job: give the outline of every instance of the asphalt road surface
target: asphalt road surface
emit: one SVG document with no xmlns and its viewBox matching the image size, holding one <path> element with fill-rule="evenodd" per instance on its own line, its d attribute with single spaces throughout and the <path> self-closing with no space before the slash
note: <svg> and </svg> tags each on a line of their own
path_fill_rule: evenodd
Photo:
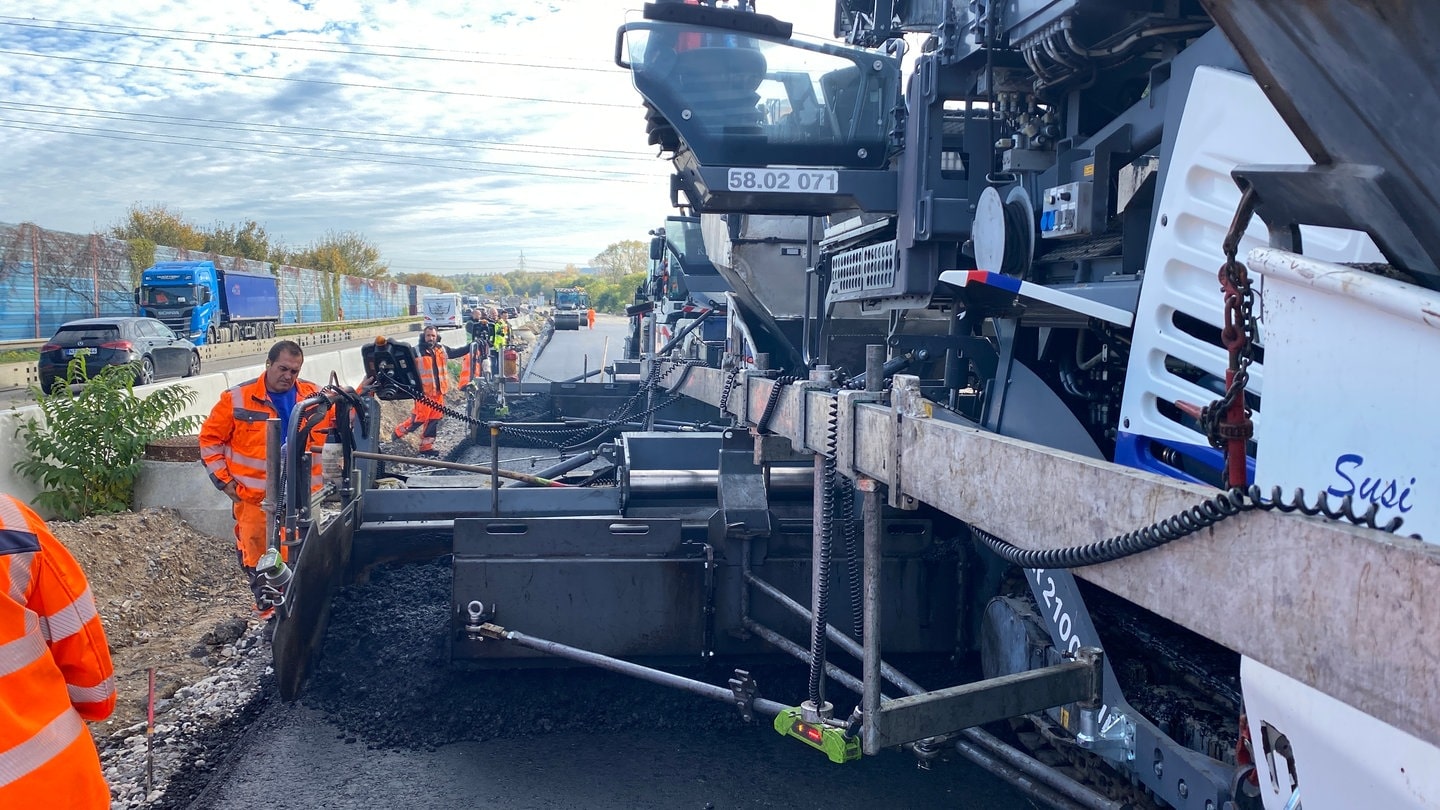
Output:
<svg viewBox="0 0 1440 810">
<path fill-rule="evenodd" d="M 449 660 L 450 569 L 444 560 L 375 570 L 368 580 L 340 590 L 316 667 L 297 702 L 285 704 L 272 699 L 255 720 L 231 739 L 230 754 L 189 806 L 195 810 L 251 810 L 256 807 L 541 809 L 732 808 L 1021 810 L 1035 806 L 1015 790 L 955 755 L 920 770 L 912 755 L 893 751 L 839 765 L 798 741 L 778 735 L 766 718 L 745 725 L 732 706 L 589 667 L 498 671 L 453 664 Z M 684 675 L 723 684 L 729 666 L 742 663 L 761 686 L 763 694 L 795 703 L 806 685 L 804 666 L 785 657 L 727 664 Z"/>
<path fill-rule="evenodd" d="M 944 762 L 922 771 L 908 755 L 893 753 L 840 765 L 763 727 L 718 733 L 677 728 L 553 734 L 448 745 L 432 750 L 374 750 L 304 706 L 276 706 L 260 718 L 228 781 L 191 805 L 198 810 L 251 810 L 258 807 L 368 808 L 474 808 L 478 810 L 548 810 L 571 807 L 592 810 L 780 808 L 791 810 L 1016 809 L 1036 806 L 985 773 L 964 762 Z"/>
<path fill-rule="evenodd" d="M 537 359 L 533 360 L 524 378 L 525 382 L 562 381 L 610 365 L 623 356 L 625 338 L 628 332 L 629 320 L 622 316 L 598 314 L 594 330 L 584 327 L 577 331 L 559 330 L 553 332 L 550 343 Z M 600 378 L 596 377 L 589 381 L 598 382 Z"/>
</svg>

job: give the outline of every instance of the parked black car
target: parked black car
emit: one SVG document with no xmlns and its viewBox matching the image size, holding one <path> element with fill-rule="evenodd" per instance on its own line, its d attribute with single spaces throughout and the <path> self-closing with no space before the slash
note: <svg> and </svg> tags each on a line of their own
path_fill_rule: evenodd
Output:
<svg viewBox="0 0 1440 810">
<path fill-rule="evenodd" d="M 124 316 L 75 320 L 61 325 L 50 341 L 41 347 L 38 368 L 41 388 L 49 392 L 59 381 L 63 383 L 69 362 L 76 355 L 85 355 L 87 374 L 93 377 L 105 367 L 137 363 L 136 384 L 143 385 L 164 377 L 189 377 L 200 373 L 201 363 L 197 347 L 187 339 L 180 337 L 161 321 L 152 318 Z"/>
</svg>

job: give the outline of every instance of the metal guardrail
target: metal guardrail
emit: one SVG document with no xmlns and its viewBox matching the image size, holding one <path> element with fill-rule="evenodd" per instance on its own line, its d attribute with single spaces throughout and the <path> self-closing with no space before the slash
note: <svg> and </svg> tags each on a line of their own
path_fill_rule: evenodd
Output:
<svg viewBox="0 0 1440 810">
<path fill-rule="evenodd" d="M 281 325 L 277 331 L 281 337 L 292 338 L 304 345 L 319 345 L 351 339 L 353 332 L 373 331 L 388 324 L 399 326 L 409 322 L 413 330 L 420 322 L 419 318 L 380 318 Z M 38 371 L 36 358 L 12 362 L 0 362 L 0 392 L 10 392 L 38 384 Z M 270 345 L 259 341 L 233 341 L 199 347 L 204 362 L 233 357 L 264 350 Z M 0 341 L 0 352 L 34 350 L 45 344 L 45 340 Z"/>
<path fill-rule="evenodd" d="M 277 334 L 283 335 L 292 334 L 297 330 L 332 331 L 350 328 L 358 328 L 391 322 L 400 323 L 412 320 L 412 318 L 374 318 L 370 319 L 357 319 L 329 322 L 283 323 L 277 325 Z M 37 350 L 49 340 L 48 338 L 37 339 L 0 341 L 0 352 Z M 417 315 L 413 320 L 419 320 Z"/>
<path fill-rule="evenodd" d="M 0 341 L 0 352 L 11 351 L 16 351 L 37 350 L 48 340 L 42 339 L 34 340 L 16 340 Z"/>
</svg>

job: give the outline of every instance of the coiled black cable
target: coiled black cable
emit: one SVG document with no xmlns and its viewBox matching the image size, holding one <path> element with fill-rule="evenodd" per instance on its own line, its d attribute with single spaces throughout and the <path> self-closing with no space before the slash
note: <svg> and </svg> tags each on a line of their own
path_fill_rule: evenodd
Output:
<svg viewBox="0 0 1440 810">
<path fill-rule="evenodd" d="M 770 392 L 765 406 L 756 424 L 757 431 L 763 433 L 768 429 L 768 425 L 783 390 L 787 386 L 799 380 L 799 377 L 791 376 L 781 376 L 775 380 Z"/>
<path fill-rule="evenodd" d="M 820 533 L 818 569 L 815 573 L 815 609 L 812 618 L 808 696 L 812 704 L 818 708 L 822 702 L 821 688 L 826 650 L 826 629 L 828 621 L 828 606 L 830 563 L 833 552 L 833 524 L 835 519 L 836 453 L 838 446 L 838 400 L 832 397 L 829 402 L 829 415 L 826 440 L 826 455 L 816 463 L 823 463 L 822 506 L 819 529 Z M 780 387 L 778 379 L 772 394 L 772 401 Z"/>
<path fill-rule="evenodd" d="M 1282 487 L 1274 486 L 1267 500 L 1259 486 L 1252 485 L 1247 489 L 1233 488 L 1205 500 L 1195 506 L 1138 530 L 1086 545 L 1059 549 L 1037 550 L 1021 549 L 989 533 L 972 526 L 971 532 L 997 555 L 1008 562 L 1027 569 L 1069 569 L 1111 562 L 1154 549 L 1209 527 L 1243 512 L 1258 510 L 1291 512 L 1343 521 L 1389 533 L 1395 533 L 1404 522 L 1398 515 L 1382 525 L 1376 523 L 1379 505 L 1373 502 L 1363 514 L 1355 512 L 1352 497 L 1346 494 L 1337 508 L 1331 508 L 1325 491 L 1319 494 L 1313 507 L 1307 504 L 1303 490 L 1296 488 L 1289 500 L 1284 499 Z"/>
<path fill-rule="evenodd" d="M 719 404 L 722 419 L 731 419 L 730 414 L 728 412 L 728 402 L 734 387 L 738 381 L 740 370 L 738 365 L 731 367 L 725 378 L 720 397 Z"/>
</svg>

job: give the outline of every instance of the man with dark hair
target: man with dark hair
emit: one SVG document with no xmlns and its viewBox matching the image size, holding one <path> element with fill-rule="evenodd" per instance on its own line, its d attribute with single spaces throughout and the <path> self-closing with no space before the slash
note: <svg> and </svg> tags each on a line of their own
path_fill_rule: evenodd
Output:
<svg viewBox="0 0 1440 810">
<path fill-rule="evenodd" d="M 292 340 L 282 340 L 271 346 L 263 375 L 223 392 L 200 430 L 200 455 L 214 485 L 233 501 L 237 554 L 256 597 L 256 610 L 268 618 L 274 605 L 255 569 L 267 548 L 268 529 L 262 502 L 266 493 L 267 419 L 280 418 L 283 436 L 287 436 L 291 414 L 297 403 L 317 393 L 317 385 L 298 378 L 304 360 L 302 348 Z M 320 460 L 325 433 L 333 417 L 329 414 L 310 434 L 313 490 L 323 485 Z M 281 545 L 281 559 L 288 559 L 288 549 Z"/>
<path fill-rule="evenodd" d="M 393 437 L 398 440 L 418 428 L 422 428 L 422 439 L 417 451 L 423 453 L 433 451 L 435 439 L 444 413 L 439 406 L 444 406 L 445 396 L 450 387 L 448 359 L 468 356 L 476 344 L 471 343 L 461 347 L 448 347 L 442 344 L 437 327 L 429 326 L 423 330 L 417 349 L 417 360 L 424 393 L 429 403 L 417 399 L 410 416 L 396 427 Z"/>
</svg>

